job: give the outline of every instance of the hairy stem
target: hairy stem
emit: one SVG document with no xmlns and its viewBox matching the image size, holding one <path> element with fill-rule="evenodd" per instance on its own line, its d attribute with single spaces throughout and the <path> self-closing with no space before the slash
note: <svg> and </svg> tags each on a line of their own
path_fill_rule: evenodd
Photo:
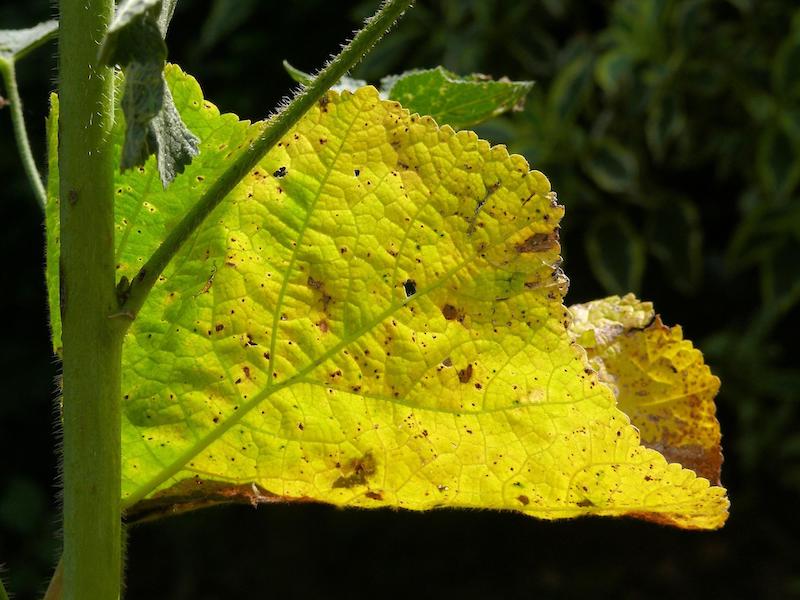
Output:
<svg viewBox="0 0 800 600">
<path fill-rule="evenodd" d="M 14 61 L 0 61 L 0 70 L 5 81 L 9 100 L 13 128 L 23 166 L 37 201 L 43 210 L 46 202 L 46 192 L 31 149 L 23 112 L 23 107 L 17 85 L 15 65 Z"/>
<path fill-rule="evenodd" d="M 271 119 L 261 136 L 214 183 L 174 228 L 134 278 L 120 312 L 132 319 L 137 314 L 160 274 L 186 241 L 208 216 L 260 160 L 329 89 L 356 64 L 369 49 L 378 41 L 407 8 L 413 4 L 413 0 L 388 0 L 343 49 L 286 108 Z"/>
<path fill-rule="evenodd" d="M 97 63 L 97 50 L 114 12 L 114 0 L 60 0 L 59 79 L 60 118 L 58 159 L 60 179 L 60 296 L 63 331 L 63 597 L 67 600 L 113 600 L 119 598 L 121 578 L 121 538 L 120 387 L 123 329 L 109 316 L 117 307 L 115 284 L 113 197 L 114 160 L 112 144 L 114 81 L 113 70 Z"/>
</svg>

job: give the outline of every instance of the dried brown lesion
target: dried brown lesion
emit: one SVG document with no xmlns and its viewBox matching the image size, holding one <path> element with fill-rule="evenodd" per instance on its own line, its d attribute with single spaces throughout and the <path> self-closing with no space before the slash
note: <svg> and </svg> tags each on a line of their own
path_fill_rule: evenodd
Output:
<svg viewBox="0 0 800 600">
<path fill-rule="evenodd" d="M 344 469 L 345 474 L 337 478 L 332 484 L 332 488 L 351 488 L 362 485 L 366 485 L 370 477 L 376 473 L 376 461 L 371 453 L 367 453 L 360 458 L 351 460 Z"/>
<path fill-rule="evenodd" d="M 269 491 L 255 483 L 236 484 L 229 482 L 203 479 L 196 475 L 194 478 L 185 479 L 155 494 L 151 497 L 140 501 L 125 511 L 124 520 L 129 524 L 146 522 L 220 504 L 248 504 L 254 507 L 260 504 L 289 502 L 302 503 L 316 502 L 310 497 L 288 497 L 279 495 Z"/>
<path fill-rule="evenodd" d="M 544 252 L 558 247 L 559 241 L 559 230 L 557 228 L 552 231 L 547 233 L 537 233 L 530 236 L 523 241 L 515 245 L 515 250 L 519 253 L 525 253 Z"/>
</svg>

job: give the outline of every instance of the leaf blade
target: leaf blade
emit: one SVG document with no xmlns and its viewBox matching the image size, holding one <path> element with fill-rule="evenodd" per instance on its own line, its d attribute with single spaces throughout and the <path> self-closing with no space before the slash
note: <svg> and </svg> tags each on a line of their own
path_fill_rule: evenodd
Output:
<svg viewBox="0 0 800 600">
<path fill-rule="evenodd" d="M 412 71 L 385 79 L 382 85 L 382 90 L 389 99 L 397 101 L 412 112 L 432 116 L 439 124 L 447 124 L 459 129 L 479 123 L 520 106 L 526 96 L 533 86 L 533 81 L 520 81 L 488 80 L 484 77 L 476 75 L 461 77 L 447 71 L 441 67 L 427 70 Z"/>
<path fill-rule="evenodd" d="M 639 430 L 644 444 L 658 451 L 672 461 L 685 465 L 718 486 L 722 461 L 720 426 L 715 416 L 714 398 L 721 383 L 704 363 L 702 355 L 688 340 L 684 341 L 681 326 L 666 327 L 654 311 L 651 303 L 638 301 L 631 293 L 621 298 L 614 296 L 584 304 L 574 305 L 570 309 L 575 318 L 571 330 L 577 341 L 585 347 L 602 380 L 616 389 L 620 409 L 628 415 Z"/>
<path fill-rule="evenodd" d="M 542 518 L 627 514 L 688 527 L 720 527 L 726 513 L 724 491 L 639 443 L 638 436 L 607 387 L 599 383 L 568 333 L 556 228 L 562 214 L 543 175 L 529 169 L 525 161 L 466 132 L 455 133 L 379 99 L 375 90 L 367 87 L 353 94 L 329 94 L 267 155 L 181 251 L 154 288 L 132 328 L 124 348 L 123 505 L 137 519 L 223 501 L 319 501 L 348 506 L 392 506 L 418 510 L 452 506 L 518 510 Z M 195 82 L 172 67 L 167 78 L 183 117 L 203 138 L 204 153 L 168 191 L 147 187 L 157 175 L 152 163 L 119 176 L 118 223 L 120 272 L 132 275 L 160 235 L 184 209 L 179 186 L 200 186 L 263 126 L 241 123 L 204 101 Z"/>
<path fill-rule="evenodd" d="M 21 59 L 28 53 L 56 35 L 58 30 L 58 22 L 54 20 L 50 20 L 38 24 L 34 27 L 18 30 L 4 30 L 0 31 L 0 60 L 11 63 Z"/>
</svg>

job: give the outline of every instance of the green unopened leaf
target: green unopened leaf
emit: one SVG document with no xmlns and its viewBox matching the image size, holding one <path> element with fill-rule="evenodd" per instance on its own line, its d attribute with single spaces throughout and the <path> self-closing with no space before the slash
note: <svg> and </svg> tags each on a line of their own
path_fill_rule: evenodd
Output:
<svg viewBox="0 0 800 600">
<path fill-rule="evenodd" d="M 438 127 L 431 118 L 412 115 L 368 86 L 353 93 L 329 93 L 260 162 L 192 236 L 163 274 L 131 327 L 123 351 L 123 505 L 131 521 L 222 502 L 320 501 L 345 506 L 429 509 L 445 506 L 508 509 L 547 519 L 592 515 L 629 515 L 690 528 L 719 528 L 728 514 L 725 490 L 640 443 L 639 435 L 568 330 L 572 318 L 562 303 L 566 282 L 559 268 L 558 225 L 563 213 L 543 174 L 530 170 L 525 160 L 468 133 Z M 167 190 L 161 190 L 153 162 L 118 176 L 116 210 L 118 273 L 131 278 L 196 196 L 263 128 L 220 113 L 203 98 L 195 81 L 171 67 L 167 79 L 182 117 L 201 137 L 203 152 Z M 57 197 L 48 204 L 48 281 L 57 290 Z M 50 306 L 57 323 L 58 301 Z"/>
<path fill-rule="evenodd" d="M 533 82 L 502 80 L 495 81 L 480 75 L 460 77 L 440 67 L 434 69 L 414 71 L 383 79 L 382 90 L 390 100 L 398 101 L 411 112 L 432 116 L 439 124 L 447 124 L 458 129 L 479 123 L 520 106 L 525 97 L 533 86 Z"/>
<path fill-rule="evenodd" d="M 306 85 L 310 84 L 313 80 L 314 76 L 309 73 L 303 71 L 294 67 L 285 59 L 282 64 L 289 75 L 294 81 L 301 84 Z"/>
<path fill-rule="evenodd" d="M 117 10 L 100 51 L 101 60 L 110 65 L 120 65 L 125 71 L 125 86 L 122 102 L 126 125 L 125 143 L 120 162 L 121 170 L 142 166 L 150 155 L 156 154 L 161 183 L 165 188 L 191 161 L 197 154 L 199 141 L 181 120 L 164 81 L 163 73 L 167 50 L 163 37 L 176 2 L 169 2 L 162 16 L 162 0 L 127 0 Z"/>
<path fill-rule="evenodd" d="M 58 32 L 58 23 L 54 20 L 50 20 L 39 24 L 31 28 L 18 30 L 0 30 L 0 61 L 9 63 L 17 61 L 23 57 L 29 52 L 52 38 Z"/>
<path fill-rule="evenodd" d="M 354 91 L 367 85 L 365 81 L 356 79 L 347 76 L 343 76 L 331 89 L 338 92 L 345 91 Z M 303 85 L 308 85 L 313 81 L 314 76 L 308 73 L 302 71 L 292 66 L 288 61 L 284 60 L 283 63 L 284 68 L 293 80 Z"/>
</svg>

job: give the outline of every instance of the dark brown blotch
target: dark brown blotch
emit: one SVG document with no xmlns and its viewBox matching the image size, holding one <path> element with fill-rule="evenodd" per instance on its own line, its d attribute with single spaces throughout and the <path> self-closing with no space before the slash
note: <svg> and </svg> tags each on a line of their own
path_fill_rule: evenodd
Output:
<svg viewBox="0 0 800 600">
<path fill-rule="evenodd" d="M 537 233 L 530 236 L 524 241 L 515 245 L 515 250 L 519 253 L 526 253 L 543 252 L 552 249 L 558 244 L 559 238 L 558 230 L 548 233 Z"/>
<path fill-rule="evenodd" d="M 468 364 L 464 369 L 459 370 L 458 374 L 459 380 L 462 384 L 468 383 L 471 379 L 473 374 L 473 368 L 472 364 Z"/>
<path fill-rule="evenodd" d="M 375 474 L 376 470 L 376 463 L 374 458 L 371 453 L 366 453 L 363 457 L 351 460 L 345 469 L 346 475 L 342 475 L 335 480 L 332 486 L 334 489 L 339 488 L 350 488 L 362 485 L 366 485 L 369 477 Z"/>
</svg>

